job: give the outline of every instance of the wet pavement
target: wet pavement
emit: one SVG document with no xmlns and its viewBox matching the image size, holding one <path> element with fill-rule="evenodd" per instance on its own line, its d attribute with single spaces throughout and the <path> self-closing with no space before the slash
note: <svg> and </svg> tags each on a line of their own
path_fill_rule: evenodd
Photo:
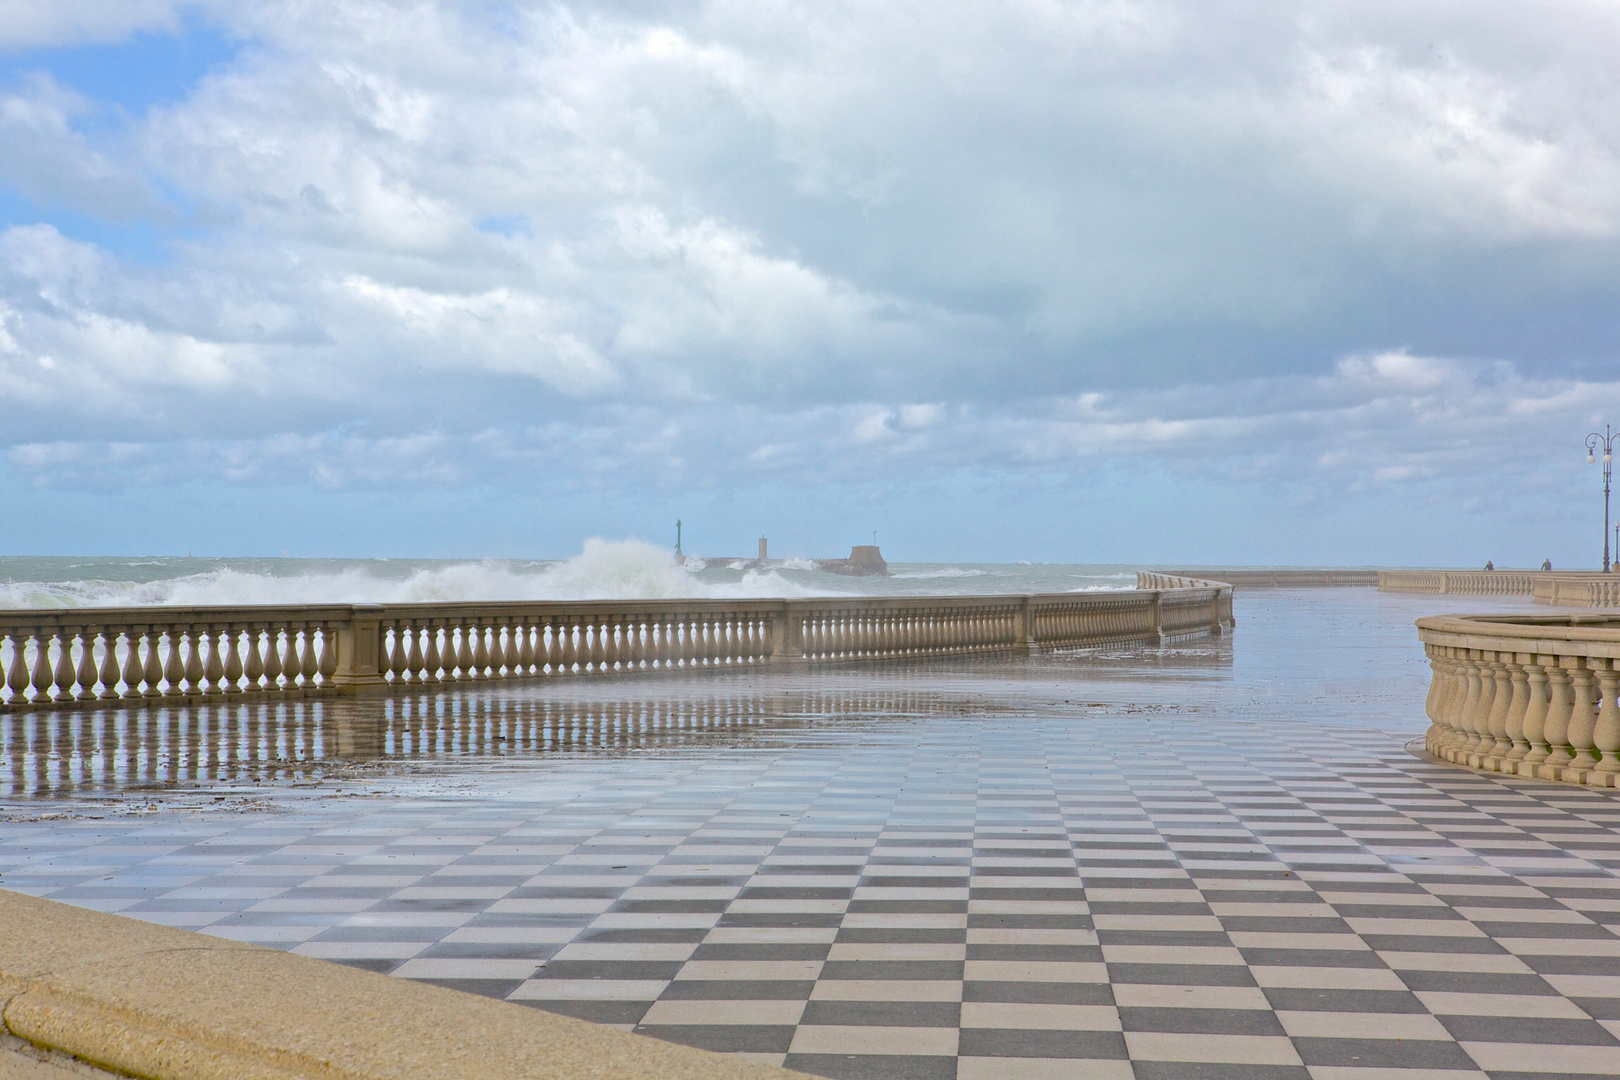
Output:
<svg viewBox="0 0 1620 1080">
<path fill-rule="evenodd" d="M 1478 775 L 1415 757 L 1428 674 L 1410 620 L 1440 610 L 1531 610 L 1514 600 L 1390 596 L 1351 589 L 1240 593 L 1235 634 L 1150 648 L 766 675 L 540 683 L 381 701 L 0 715 L 0 886 L 499 997 L 835 1077 L 1494 1077 L 1620 1075 L 1620 806 L 1615 793 Z"/>
</svg>

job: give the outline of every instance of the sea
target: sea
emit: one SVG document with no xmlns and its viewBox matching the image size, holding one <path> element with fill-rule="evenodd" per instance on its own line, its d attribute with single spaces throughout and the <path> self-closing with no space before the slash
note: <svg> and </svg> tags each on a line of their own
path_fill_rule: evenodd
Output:
<svg viewBox="0 0 1620 1080">
<path fill-rule="evenodd" d="M 1061 564 L 891 563 L 888 577 L 852 577 L 819 570 L 809 558 L 773 561 L 762 567 L 741 559 L 678 558 L 668 550 L 635 540 L 588 540 L 578 554 L 561 559 L 489 560 L 148 557 L 0 557 L 0 609 L 151 605 L 227 605 L 323 603 L 409 603 L 455 601 L 790 597 L 853 595 L 964 595 L 1116 590 L 1135 587 L 1135 566 Z"/>
</svg>

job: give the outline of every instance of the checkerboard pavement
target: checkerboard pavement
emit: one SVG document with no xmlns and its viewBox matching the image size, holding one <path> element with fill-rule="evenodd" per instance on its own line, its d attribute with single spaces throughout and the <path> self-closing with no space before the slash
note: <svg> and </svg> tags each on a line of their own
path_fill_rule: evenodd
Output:
<svg viewBox="0 0 1620 1080">
<path fill-rule="evenodd" d="M 1413 734 L 1307 724 L 1037 715 L 978 719 L 929 715 L 752 738 L 747 747 L 507 765 L 456 797 L 366 799 L 276 813 L 0 822 L 0 885 L 26 892 L 484 994 L 830 1077 L 1415 1080 L 1620 1076 L 1620 800 L 1612 793 L 1475 774 L 1416 758 L 1403 747 Z"/>
</svg>

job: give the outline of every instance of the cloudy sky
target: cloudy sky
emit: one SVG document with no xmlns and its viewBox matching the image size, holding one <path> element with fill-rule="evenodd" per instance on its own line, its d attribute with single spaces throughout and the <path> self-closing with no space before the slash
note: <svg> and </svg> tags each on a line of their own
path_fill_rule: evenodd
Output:
<svg viewBox="0 0 1620 1080">
<path fill-rule="evenodd" d="M 0 0 L 0 547 L 8 552 L 518 556 L 570 554 L 587 535 L 670 540 L 679 515 L 697 552 L 742 553 L 764 532 L 779 553 L 836 554 L 875 531 L 890 559 L 1396 564 L 1596 564 L 1602 539 L 1601 478 L 1581 443 L 1620 412 L 1620 12 L 1612 2 L 1253 2 L 949 0 L 500 3 L 363 0 Z"/>
</svg>

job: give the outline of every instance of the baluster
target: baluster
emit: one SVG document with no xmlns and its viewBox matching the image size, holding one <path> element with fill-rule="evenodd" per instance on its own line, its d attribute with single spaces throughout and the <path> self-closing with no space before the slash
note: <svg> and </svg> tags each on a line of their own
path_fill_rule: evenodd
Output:
<svg viewBox="0 0 1620 1080">
<path fill-rule="evenodd" d="M 563 675 L 573 675 L 578 653 L 574 620 L 570 617 L 565 617 L 551 624 L 552 637 L 551 654 L 554 662 L 553 673 Z"/>
<path fill-rule="evenodd" d="M 282 633 L 279 667 L 283 682 L 281 689 L 285 692 L 290 692 L 297 688 L 299 675 L 302 667 L 298 646 L 299 629 L 290 625 Z"/>
<path fill-rule="evenodd" d="M 1484 748 L 1484 767 L 1494 771 L 1513 745 L 1506 735 L 1506 720 L 1511 702 L 1511 672 L 1502 660 L 1504 656 L 1511 658 L 1511 654 L 1505 654 L 1492 652 L 1486 654 L 1489 665 L 1487 675 L 1493 682 L 1492 702 L 1486 726 L 1491 740 Z"/>
<path fill-rule="evenodd" d="M 217 685 L 224 694 L 229 695 L 240 693 L 244 670 L 240 653 L 241 647 L 241 631 L 234 627 L 225 627 L 218 632 L 215 648 L 216 654 L 223 656 L 223 664 Z"/>
<path fill-rule="evenodd" d="M 265 647 L 264 670 L 266 680 L 265 691 L 270 692 L 278 692 L 291 685 L 293 677 L 288 671 L 285 661 L 292 647 L 290 641 L 284 642 L 284 639 L 290 639 L 292 631 L 273 628 L 267 630 Z"/>
<path fill-rule="evenodd" d="M 89 700 L 97 697 L 96 687 L 98 676 L 95 649 L 98 633 L 82 629 L 77 635 L 80 648 L 77 665 L 74 674 L 75 691 L 74 696 L 75 700 Z"/>
<path fill-rule="evenodd" d="M 54 699 L 58 701 L 70 701 L 74 699 L 74 687 L 77 677 L 77 667 L 73 653 L 73 648 L 77 635 L 71 632 L 60 632 L 58 636 L 59 650 L 52 674 L 52 680 L 55 692 Z"/>
<path fill-rule="evenodd" d="M 496 623 L 491 632 L 490 652 L 491 674 L 495 678 L 510 677 L 516 674 L 515 665 L 515 640 L 512 636 L 515 631 L 508 620 L 502 619 Z"/>
<path fill-rule="evenodd" d="M 447 626 L 447 651 L 453 654 L 455 667 L 448 673 L 456 680 L 466 680 L 472 678 L 472 652 L 471 643 L 472 627 L 468 625 L 455 626 L 455 636 L 453 644 L 448 636 L 451 628 Z"/>
<path fill-rule="evenodd" d="M 522 617 L 515 628 L 520 635 L 517 661 L 520 671 L 525 675 L 535 674 L 538 661 L 535 638 L 539 628 L 530 624 L 529 617 Z"/>
<path fill-rule="evenodd" d="M 443 662 L 440 653 L 438 643 L 440 628 L 434 621 L 430 620 L 426 623 L 424 664 L 421 682 L 428 685 L 437 684 L 440 680 L 439 672 Z"/>
<path fill-rule="evenodd" d="M 207 630 L 198 631 L 194 629 L 191 633 L 193 657 L 197 671 L 192 692 L 209 696 L 222 693 L 223 665 L 215 639 L 215 635 Z"/>
<path fill-rule="evenodd" d="M 1431 726 L 1425 736 L 1425 749 L 1432 754 L 1439 755 L 1444 736 L 1444 725 L 1441 707 L 1443 699 L 1445 683 L 1444 663 L 1438 646 L 1425 643 L 1425 652 L 1431 664 L 1431 678 L 1425 701 L 1425 713 L 1431 720 Z"/>
<path fill-rule="evenodd" d="M 316 627 L 306 627 L 300 629 L 299 638 L 300 647 L 299 656 L 299 671 L 302 677 L 300 684 L 304 689 L 315 687 L 315 678 L 320 666 L 315 642 Z"/>
<path fill-rule="evenodd" d="M 1593 698 L 1593 672 L 1587 668 L 1583 657 L 1568 657 L 1563 664 L 1569 669 L 1571 681 L 1571 713 L 1566 735 L 1571 754 L 1571 764 L 1562 770 L 1561 779 L 1581 783 L 1587 770 L 1596 764 L 1597 757 L 1593 745 L 1593 737 L 1596 720 L 1596 703 Z"/>
<path fill-rule="evenodd" d="M 51 662 L 50 647 L 56 636 L 53 632 L 41 632 L 36 635 L 37 649 L 32 673 L 31 684 L 35 692 L 33 701 L 50 701 L 50 690 L 54 682 L 54 674 Z"/>
<path fill-rule="evenodd" d="M 327 686 L 335 673 L 337 665 L 336 648 L 336 634 L 330 626 L 321 626 L 320 631 L 320 643 L 319 652 L 312 670 L 306 667 L 306 678 L 313 678 L 317 673 L 320 677 L 322 686 Z"/>
<path fill-rule="evenodd" d="M 394 670 L 396 663 L 402 663 L 401 658 L 404 646 L 396 625 L 379 621 L 377 635 L 378 646 L 377 667 L 379 676 L 386 681 L 397 681 L 397 675 Z M 389 680 L 389 675 L 395 675 L 395 680 Z"/>
<path fill-rule="evenodd" d="M 259 628 L 251 626 L 246 630 L 245 641 L 246 654 L 243 669 L 245 684 L 244 691 L 250 693 L 258 693 L 274 686 L 274 676 L 268 671 L 266 656 L 274 654 L 274 639 L 272 634 L 270 647 L 264 650 L 260 639 L 264 632 Z M 261 677 L 268 676 L 269 688 L 261 684 Z"/>
<path fill-rule="evenodd" d="M 1461 718 L 1465 740 L 1459 747 L 1458 762 L 1471 764 L 1470 757 L 1477 752 L 1483 741 L 1479 731 L 1478 722 L 1481 716 L 1479 706 L 1483 691 L 1483 683 L 1481 675 L 1481 666 L 1471 650 L 1467 650 L 1464 659 L 1464 676 L 1468 682 Z"/>
<path fill-rule="evenodd" d="M 1516 773 L 1518 764 L 1530 749 L 1523 733 L 1523 723 L 1529 700 L 1529 689 L 1524 665 L 1529 658 L 1527 654 L 1502 654 L 1507 659 L 1511 683 L 1510 701 L 1505 724 L 1505 733 L 1510 745 L 1499 770 L 1508 773 Z"/>
<path fill-rule="evenodd" d="M 444 627 L 443 660 L 443 682 L 450 683 L 459 679 L 463 668 L 462 629 L 454 623 L 447 621 Z"/>
<path fill-rule="evenodd" d="M 680 617 L 680 622 L 678 631 L 680 635 L 679 652 L 681 667 L 688 669 L 694 666 L 697 656 L 696 640 L 694 635 L 695 629 L 695 624 L 689 615 L 683 613 Z"/>
<path fill-rule="evenodd" d="M 195 630 L 189 626 L 177 632 L 175 640 L 175 650 L 180 653 L 179 669 L 186 685 L 178 688 L 178 692 L 185 696 L 197 696 L 201 690 L 202 663 Z"/>
<path fill-rule="evenodd" d="M 534 639 L 536 674 L 550 678 L 560 673 L 561 657 L 561 647 L 557 624 L 549 618 L 537 618 Z"/>
<path fill-rule="evenodd" d="M 653 670 L 667 667 L 667 628 L 661 616 L 648 615 L 645 622 L 645 637 L 642 648 L 645 667 L 649 670 Z"/>
<path fill-rule="evenodd" d="M 641 670 L 644 653 L 642 638 L 642 616 L 635 614 L 627 614 L 621 623 L 622 644 L 620 652 L 625 671 L 637 671 Z"/>
<path fill-rule="evenodd" d="M 445 684 L 456 681 L 460 667 L 457 628 L 453 622 L 447 621 L 443 627 L 443 635 L 441 665 L 443 670 L 442 680 Z"/>
<path fill-rule="evenodd" d="M 113 699 L 119 697 L 118 687 L 120 672 L 117 655 L 119 633 L 106 631 L 97 634 L 97 640 L 102 646 L 99 674 L 100 687 L 95 694 L 98 699 Z"/>
<path fill-rule="evenodd" d="M 515 663 L 516 644 L 512 625 L 508 617 L 497 620 L 491 631 L 490 649 L 491 677 L 510 677 L 516 674 Z"/>
<path fill-rule="evenodd" d="M 182 635 L 179 626 L 164 627 L 162 639 L 163 657 L 162 677 L 164 681 L 163 696 L 177 696 L 183 694 L 184 669 L 182 647 Z"/>
<path fill-rule="evenodd" d="M 1445 731 L 1439 755 L 1453 762 L 1465 746 L 1468 738 L 1464 718 L 1464 708 L 1466 701 L 1468 685 L 1463 651 L 1448 647 L 1440 650 L 1444 661 L 1445 683 L 1443 690 L 1443 699 L 1440 706 L 1445 723 Z"/>
<path fill-rule="evenodd" d="M 122 675 L 126 688 L 126 696 L 130 698 L 140 697 L 150 692 L 150 687 L 147 683 L 147 661 L 142 655 L 142 647 L 149 634 L 149 630 L 132 627 L 126 632 L 127 650 L 125 655 Z"/>
<path fill-rule="evenodd" d="M 390 626 L 379 629 L 379 647 L 386 650 L 386 665 L 380 667 L 381 673 L 391 677 L 390 682 L 397 687 L 404 682 L 407 668 L 407 644 L 404 627 L 397 622 Z"/>
<path fill-rule="evenodd" d="M 486 639 L 491 628 L 475 621 L 465 631 L 474 638 L 470 661 L 469 677 L 479 679 L 486 677 L 487 672 L 491 665 L 491 658 Z"/>
<path fill-rule="evenodd" d="M 602 673 L 606 654 L 604 636 L 604 625 L 600 616 L 593 615 L 590 620 L 589 631 L 589 647 L 588 658 L 590 665 L 590 670 L 594 673 Z"/>
<path fill-rule="evenodd" d="M 16 630 L 6 631 L 3 641 L 5 647 L 0 658 L 0 687 L 8 692 L 3 696 L 7 704 L 21 700 L 21 693 L 12 687 L 12 681 L 21 664 L 21 654 Z"/>
<path fill-rule="evenodd" d="M 419 629 L 413 621 L 402 625 L 396 633 L 404 633 L 407 639 L 404 657 L 404 668 L 410 679 L 418 683 L 424 682 L 424 658 L 421 650 Z"/>
<path fill-rule="evenodd" d="M 1563 767 L 1574 760 L 1566 740 L 1572 705 L 1571 692 L 1572 687 L 1568 670 L 1564 666 L 1565 657 L 1553 656 L 1547 668 L 1549 691 L 1549 704 L 1543 731 L 1549 747 L 1547 758 L 1537 769 L 1537 775 L 1544 779 L 1557 779 Z"/>
<path fill-rule="evenodd" d="M 1525 737 L 1531 748 L 1520 763 L 1518 771 L 1520 776 L 1535 777 L 1540 764 L 1550 755 L 1550 746 L 1546 738 L 1545 723 L 1551 700 L 1548 670 L 1553 661 L 1552 657 L 1537 654 L 1526 667 L 1526 676 L 1529 687 L 1530 699 L 1524 722 Z"/>
<path fill-rule="evenodd" d="M 1615 698 L 1620 689 L 1620 672 L 1616 671 L 1616 660 L 1591 658 L 1587 662 L 1592 665 L 1600 687 L 1601 702 L 1594 730 L 1593 744 L 1600 756 L 1594 768 L 1594 777 L 1589 777 L 1588 782 L 1610 787 L 1615 786 L 1616 774 L 1620 772 L 1620 708 Z"/>
</svg>

